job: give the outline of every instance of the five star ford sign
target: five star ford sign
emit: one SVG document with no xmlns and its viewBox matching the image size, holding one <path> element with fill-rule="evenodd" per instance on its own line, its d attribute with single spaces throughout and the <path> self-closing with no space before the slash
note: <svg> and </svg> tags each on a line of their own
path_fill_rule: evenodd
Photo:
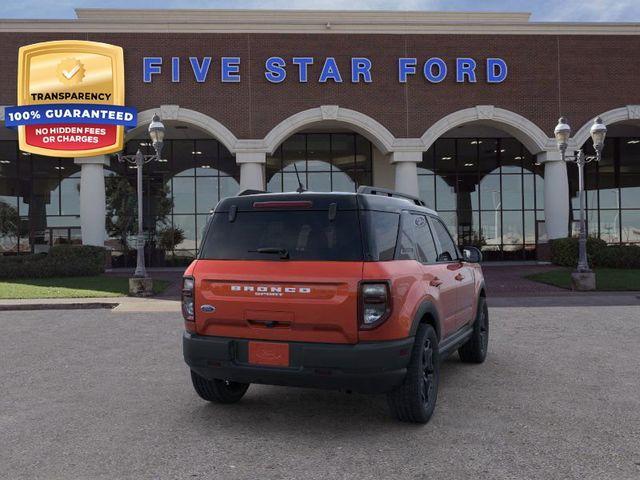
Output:
<svg viewBox="0 0 640 480">
<path fill-rule="evenodd" d="M 124 65 L 122 48 L 104 43 L 72 40 L 38 43 L 20 48 L 18 70 L 18 106 L 5 108 L 5 126 L 19 128 L 19 146 L 22 151 L 44 155 L 63 157 L 85 157 L 122 151 L 125 127 L 135 127 L 137 123 L 137 114 L 134 108 L 124 106 Z"/>
</svg>

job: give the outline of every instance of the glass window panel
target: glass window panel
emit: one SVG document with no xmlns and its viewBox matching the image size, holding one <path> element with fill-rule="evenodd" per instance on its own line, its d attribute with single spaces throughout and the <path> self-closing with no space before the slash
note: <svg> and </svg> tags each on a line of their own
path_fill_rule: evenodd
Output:
<svg viewBox="0 0 640 480">
<path fill-rule="evenodd" d="M 18 252 L 18 242 L 21 226 L 21 222 L 17 205 L 17 198 L 14 196 L 0 195 L 0 253 L 9 252 Z M 3 193 L 3 179 L 0 178 L 0 194 Z"/>
<path fill-rule="evenodd" d="M 502 216 L 503 240 L 504 247 L 506 251 L 508 245 L 522 245 L 524 242 L 523 216 L 521 211 L 504 211 Z"/>
<path fill-rule="evenodd" d="M 62 245 L 71 243 L 70 242 L 69 228 L 52 228 L 51 231 L 52 245 Z"/>
<path fill-rule="evenodd" d="M 520 142 L 512 138 L 501 138 L 499 146 L 501 163 L 502 167 L 501 171 L 508 174 L 521 173 L 524 157 L 523 152 L 523 148 Z"/>
<path fill-rule="evenodd" d="M 357 170 L 349 175 L 356 180 L 357 184 L 358 185 L 354 185 L 354 188 L 358 186 L 365 185 L 373 185 L 372 173 L 370 170 L 366 171 L 360 170 Z"/>
<path fill-rule="evenodd" d="M 604 240 L 608 243 L 620 243 L 620 212 L 617 210 L 600 210 L 600 238 Z"/>
<path fill-rule="evenodd" d="M 172 188 L 174 207 L 173 209 L 174 213 L 195 213 L 195 178 L 187 178 L 175 177 L 172 182 L 173 182 Z"/>
<path fill-rule="evenodd" d="M 502 242 L 501 239 L 502 226 L 500 211 L 482 211 L 480 215 L 481 221 L 481 230 L 486 246 L 491 247 L 499 247 Z"/>
<path fill-rule="evenodd" d="M 511 210 L 522 210 L 522 179 L 521 175 L 502 175 L 502 198 L 503 204 L 501 208 Z"/>
<path fill-rule="evenodd" d="M 205 176 L 209 175 L 216 174 L 218 169 L 218 141 L 211 139 L 207 139 L 203 140 L 195 140 L 194 157 L 196 164 L 196 175 L 201 175 Z"/>
<path fill-rule="evenodd" d="M 284 173 L 283 176 L 283 187 L 282 191 L 287 192 L 296 191 L 299 185 L 298 180 L 295 173 Z M 300 179 L 304 184 L 306 179 L 304 172 L 300 172 Z M 329 173 L 325 173 L 327 180 L 329 177 Z M 309 189 L 309 187 L 306 188 Z"/>
<path fill-rule="evenodd" d="M 435 145 L 435 166 L 436 172 L 440 175 L 455 175 L 456 171 L 455 152 L 456 147 L 454 139 L 439 139 Z"/>
<path fill-rule="evenodd" d="M 459 139 L 456 141 L 457 145 L 457 169 L 458 173 L 474 173 L 478 171 L 478 149 L 486 146 L 485 141 L 478 139 L 466 139 Z M 479 142 L 484 142 L 480 144 Z"/>
<path fill-rule="evenodd" d="M 80 215 L 80 178 L 67 178 L 62 180 L 60 185 L 61 193 L 61 215 Z"/>
<path fill-rule="evenodd" d="M 308 189 L 311 190 L 321 192 L 327 192 L 331 191 L 331 174 L 327 172 L 321 172 L 317 173 L 308 173 Z"/>
<path fill-rule="evenodd" d="M 233 177 L 220 177 L 220 199 L 226 198 L 228 197 L 237 195 L 240 189 L 239 182 Z"/>
<path fill-rule="evenodd" d="M 536 201 L 536 208 L 543 210 L 544 208 L 544 178 L 540 175 L 535 175 Z"/>
<path fill-rule="evenodd" d="M 423 153 L 422 157 L 422 161 L 418 164 L 417 168 L 418 170 L 418 174 L 434 174 L 434 159 L 435 149 L 433 145 L 428 151 Z"/>
<path fill-rule="evenodd" d="M 619 141 L 620 168 L 621 180 L 623 175 L 630 173 L 640 173 L 640 137 L 636 137 L 634 138 L 620 138 Z M 605 141 L 605 150 L 609 148 L 609 144 L 613 142 L 610 140 Z"/>
<path fill-rule="evenodd" d="M 236 158 L 223 145 L 219 145 L 219 153 L 218 168 L 220 175 L 224 175 L 234 177 L 239 183 L 240 177 L 240 167 L 236 162 Z"/>
<path fill-rule="evenodd" d="M 497 173 L 498 165 L 498 140 L 482 138 L 484 139 L 478 139 L 478 142 L 482 142 L 477 144 L 479 152 L 479 172 L 484 175 L 493 173 Z"/>
<path fill-rule="evenodd" d="M 195 215 L 173 215 L 173 224 L 174 228 L 179 228 L 183 230 L 185 240 L 175 247 L 176 250 L 190 250 L 195 251 L 196 247 L 196 232 Z"/>
<path fill-rule="evenodd" d="M 31 197 L 29 203 L 29 210 L 31 215 L 39 215 L 46 211 L 46 215 L 59 215 L 59 196 L 58 179 L 33 179 Z"/>
<path fill-rule="evenodd" d="M 46 157 L 38 155 L 30 155 L 32 164 L 32 177 L 58 177 L 60 169 L 59 160 L 58 158 Z"/>
<path fill-rule="evenodd" d="M 371 170 L 372 166 L 371 164 L 372 160 L 372 145 L 370 141 L 361 135 L 355 135 L 356 141 L 356 166 L 358 169 Z"/>
<path fill-rule="evenodd" d="M 52 227 L 80 227 L 80 220 L 79 216 L 47 216 L 47 227 L 51 228 Z"/>
<path fill-rule="evenodd" d="M 332 164 L 334 169 L 343 170 L 355 168 L 355 135 L 351 134 L 332 134 L 331 137 Z"/>
<path fill-rule="evenodd" d="M 457 211 L 458 227 L 457 231 L 458 235 L 458 241 L 460 245 L 473 245 L 478 246 L 481 242 L 480 236 L 479 213 L 478 211 L 461 210 Z"/>
<path fill-rule="evenodd" d="M 282 179 L 283 173 L 276 173 L 269 177 L 268 176 L 267 187 L 267 192 L 279 192 L 283 191 L 282 186 Z"/>
<path fill-rule="evenodd" d="M 599 190 L 599 204 L 600 208 L 619 208 L 619 194 L 615 174 L 614 172 L 605 170 L 606 166 L 603 168 L 599 168 L 597 174 L 595 171 L 585 172 L 585 188 L 588 193 L 597 189 Z M 587 201 L 589 206 L 593 205 L 588 202 L 592 199 L 590 194 Z M 611 170 L 614 166 L 610 166 Z"/>
<path fill-rule="evenodd" d="M 282 163 L 281 158 L 282 152 L 281 147 L 277 147 L 279 148 L 271 155 L 266 155 L 266 163 L 265 170 L 268 183 L 273 176 L 282 169 Z"/>
<path fill-rule="evenodd" d="M 621 173 L 620 182 L 621 186 L 620 190 L 621 198 L 621 208 L 640 208 L 640 174 L 634 174 L 628 173 L 623 175 Z"/>
<path fill-rule="evenodd" d="M 196 179 L 196 204 L 198 213 L 208 213 L 218 202 L 219 198 L 218 177 L 202 177 Z"/>
<path fill-rule="evenodd" d="M 457 198 L 456 197 L 457 205 L 457 209 L 462 210 L 468 209 L 479 210 L 478 197 L 478 176 L 474 174 L 472 175 L 459 175 L 457 179 L 457 186 L 456 190 Z"/>
<path fill-rule="evenodd" d="M 627 243 L 640 243 L 640 210 L 628 210 L 626 211 L 622 211 L 621 215 L 622 233 L 622 242 Z"/>
<path fill-rule="evenodd" d="M 192 140 L 172 140 L 172 156 L 171 169 L 175 176 L 193 176 L 195 172 L 194 167 L 194 162 L 195 142 Z"/>
<path fill-rule="evenodd" d="M 501 208 L 500 175 L 488 175 L 480 179 L 480 204 L 482 210 L 493 210 Z"/>
<path fill-rule="evenodd" d="M 81 165 L 76 164 L 74 158 L 59 158 L 59 166 L 58 170 L 60 171 L 61 176 L 65 177 L 69 177 L 73 175 L 79 176 L 81 169 Z"/>
<path fill-rule="evenodd" d="M 435 192 L 434 175 L 418 175 L 419 197 L 425 202 L 428 208 L 435 209 Z"/>
<path fill-rule="evenodd" d="M 0 177 L 15 177 L 18 173 L 18 160 L 17 143 L 14 141 L 0 141 Z"/>
<path fill-rule="evenodd" d="M 456 195 L 454 187 L 448 183 L 444 178 L 438 175 L 436 178 L 436 205 L 438 211 L 447 210 L 456 210 Z M 445 177 L 452 180 L 452 184 L 455 180 L 455 177 Z"/>
<path fill-rule="evenodd" d="M 536 244 L 536 216 L 534 211 L 524 211 L 524 242 L 527 244 Z"/>
<path fill-rule="evenodd" d="M 523 205 L 524 209 L 535 209 L 535 175 L 523 175 L 523 197 L 524 203 Z"/>
<path fill-rule="evenodd" d="M 332 180 L 332 191 L 336 191 L 353 192 L 356 190 L 354 180 L 347 173 L 343 172 L 334 172 L 331 174 Z M 315 175 L 314 173 L 309 175 Z"/>
<path fill-rule="evenodd" d="M 285 140 L 282 146 L 283 156 L 283 171 L 288 172 L 294 172 L 294 168 L 292 165 L 295 161 L 298 171 L 304 172 L 306 169 L 306 136 L 302 134 L 296 134 Z"/>
<path fill-rule="evenodd" d="M 307 165 L 309 170 L 318 171 L 329 171 L 331 168 L 331 138 L 330 134 L 310 134 L 306 136 L 307 140 L 306 146 L 307 150 L 307 156 L 308 160 Z"/>
</svg>

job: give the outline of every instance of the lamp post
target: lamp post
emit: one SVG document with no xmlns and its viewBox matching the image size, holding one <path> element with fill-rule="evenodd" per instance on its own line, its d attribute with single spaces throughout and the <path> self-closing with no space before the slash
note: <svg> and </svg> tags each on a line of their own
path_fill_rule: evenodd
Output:
<svg viewBox="0 0 640 480">
<path fill-rule="evenodd" d="M 144 155 L 139 148 L 135 155 L 123 155 L 119 153 L 117 156 L 120 162 L 126 162 L 134 165 L 137 170 L 137 193 L 138 215 L 138 229 L 136 241 L 137 257 L 136 269 L 134 275 L 134 279 L 147 279 L 147 274 L 145 266 L 144 249 L 143 218 L 143 192 L 142 173 L 143 165 L 151 161 L 161 159 L 161 154 L 165 132 L 165 128 L 159 116 L 155 114 L 148 128 L 148 132 L 155 152 L 153 155 Z M 143 288 L 143 294 L 146 293 L 150 294 L 151 287 L 147 288 Z M 130 289 L 135 290 L 132 285 L 130 280 Z M 138 291 L 131 293 L 141 293 Z M 132 282 L 138 284 L 140 283 Z"/>
<path fill-rule="evenodd" d="M 580 213 L 579 228 L 579 257 L 576 271 L 572 276 L 574 287 L 580 290 L 595 290 L 595 276 L 589 267 L 586 248 L 587 238 L 585 211 L 584 169 L 585 165 L 593 161 L 600 162 L 607 129 L 600 117 L 596 118 L 590 130 L 591 137 L 596 155 L 585 155 L 582 148 L 570 155 L 566 153 L 571 132 L 571 128 L 564 117 L 561 117 L 554 131 L 555 136 L 563 161 L 570 161 L 576 163 L 578 170 Z"/>
</svg>

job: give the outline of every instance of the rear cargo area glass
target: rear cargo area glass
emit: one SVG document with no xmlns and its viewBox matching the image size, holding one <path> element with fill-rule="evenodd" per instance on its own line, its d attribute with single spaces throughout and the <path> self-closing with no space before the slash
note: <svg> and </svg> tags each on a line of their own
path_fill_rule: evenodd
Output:
<svg viewBox="0 0 640 480">
<path fill-rule="evenodd" d="M 325 261 L 363 261 L 363 251 L 360 225 L 357 211 L 338 211 L 334 219 L 330 221 L 328 211 L 301 211 L 283 210 L 281 211 L 239 211 L 232 222 L 227 212 L 219 212 L 214 215 L 202 246 L 201 259 L 222 260 Z M 259 253 L 257 249 L 285 249 L 289 256 L 288 260 L 284 259 L 277 253 Z"/>
</svg>

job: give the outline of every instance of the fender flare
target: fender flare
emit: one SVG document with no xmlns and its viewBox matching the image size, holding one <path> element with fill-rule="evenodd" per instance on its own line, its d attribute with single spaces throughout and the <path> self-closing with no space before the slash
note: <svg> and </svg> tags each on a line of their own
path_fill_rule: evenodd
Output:
<svg viewBox="0 0 640 480">
<path fill-rule="evenodd" d="M 410 336 L 415 336 L 419 325 L 426 314 L 429 314 L 433 319 L 434 323 L 434 327 L 437 335 L 440 340 L 441 338 L 441 324 L 439 314 L 434 304 L 429 300 L 424 300 L 420 305 L 415 313 L 410 332 Z"/>
</svg>

